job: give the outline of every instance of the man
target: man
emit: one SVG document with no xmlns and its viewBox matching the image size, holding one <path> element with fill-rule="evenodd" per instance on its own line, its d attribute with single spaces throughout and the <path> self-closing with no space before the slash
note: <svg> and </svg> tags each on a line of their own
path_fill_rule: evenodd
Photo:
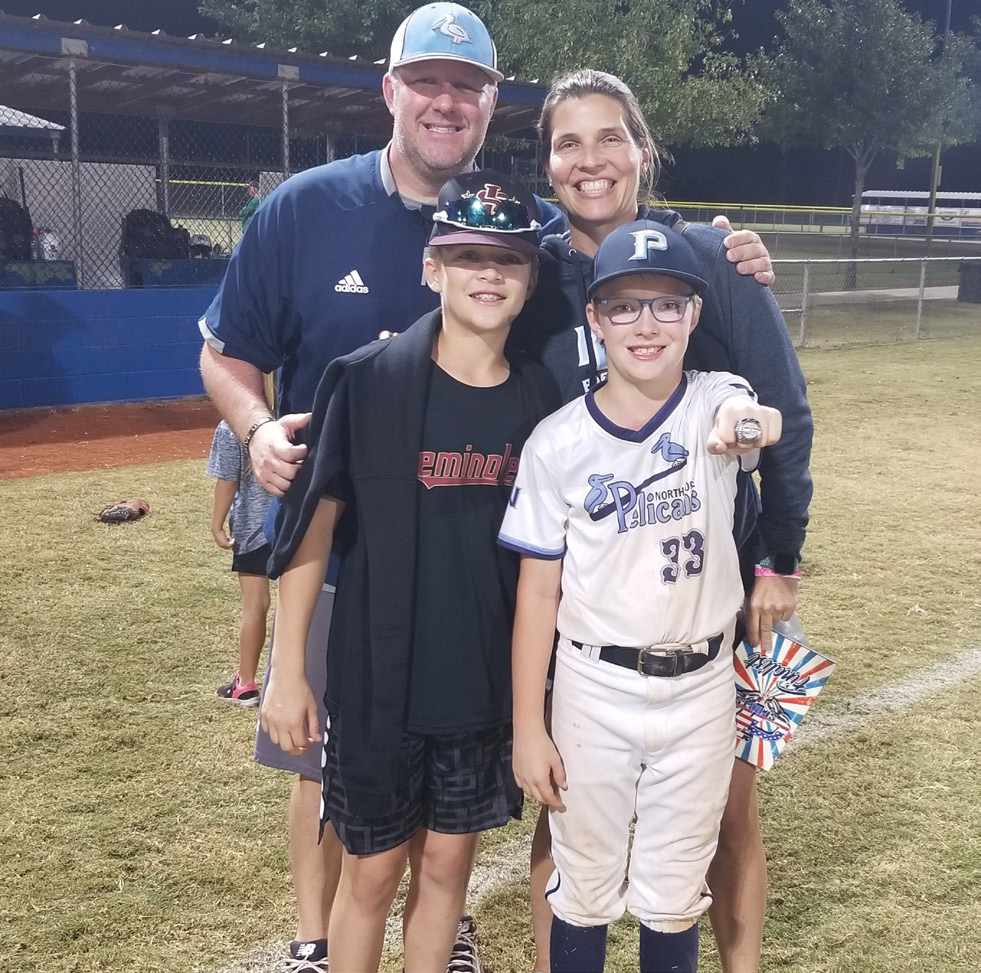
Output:
<svg viewBox="0 0 981 973">
<path fill-rule="evenodd" d="M 394 121 L 392 142 L 384 149 L 296 174 L 265 199 L 232 257 L 221 289 L 200 323 L 205 342 L 200 365 L 208 392 L 248 451 L 259 483 L 275 496 L 284 494 L 306 455 L 306 447 L 292 442 L 312 405 L 316 386 L 327 363 L 377 337 L 379 320 L 397 332 L 437 306 L 437 298 L 424 284 L 421 265 L 439 190 L 447 178 L 472 170 L 497 101 L 498 72 L 494 44 L 481 20 L 456 3 L 438 2 L 417 9 L 403 22 L 394 37 L 382 91 Z M 257 762 L 295 773 L 290 810 L 291 864 L 298 909 L 298 927 L 287 968 L 296 972 L 326 973 L 326 935 L 339 872 L 339 846 L 330 828 L 317 844 L 321 785 L 320 736 L 324 723 L 325 652 L 333 591 L 328 584 L 320 600 L 308 643 L 306 675 L 321 706 L 318 727 L 308 727 L 308 748 L 302 758 L 289 757 L 259 729 L 256 744 Z M 464 924 L 450 965 L 455 971 L 479 970 L 470 922 Z M 274 422 L 262 396 L 262 373 L 281 369 L 280 419 Z M 562 227 L 557 209 L 540 201 L 538 219 L 547 234 Z M 752 269 L 769 269 L 767 260 Z"/>
</svg>

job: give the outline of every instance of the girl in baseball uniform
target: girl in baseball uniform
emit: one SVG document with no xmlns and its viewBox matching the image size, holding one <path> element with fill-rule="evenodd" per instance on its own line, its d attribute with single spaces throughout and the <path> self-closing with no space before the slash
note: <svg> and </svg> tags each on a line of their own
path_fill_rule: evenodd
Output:
<svg viewBox="0 0 981 973">
<path fill-rule="evenodd" d="M 554 916 L 551 938 L 551 969 L 565 973 L 603 969 L 607 926 L 628 910 L 641 920 L 640 967 L 642 973 L 697 970 L 698 919 L 712 901 L 705 877 L 715 849 L 731 771 L 735 720 L 731 652 L 743 591 L 732 528 L 737 471 L 780 437 L 780 412 L 758 404 L 750 385 L 732 373 L 683 371 L 683 357 L 707 287 L 689 243 L 661 223 L 644 220 L 619 227 L 599 246 L 587 312 L 590 328 L 606 347 L 608 382 L 542 421 L 527 442 L 499 541 L 522 554 L 513 650 L 514 777 L 529 795 L 549 807 L 555 868 L 547 894 Z M 556 629 L 558 634 L 550 736 L 543 719 L 545 678 Z"/>
</svg>

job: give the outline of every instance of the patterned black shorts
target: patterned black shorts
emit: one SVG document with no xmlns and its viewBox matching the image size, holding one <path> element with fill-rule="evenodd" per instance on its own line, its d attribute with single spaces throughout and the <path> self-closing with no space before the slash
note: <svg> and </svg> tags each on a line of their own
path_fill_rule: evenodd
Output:
<svg viewBox="0 0 981 973">
<path fill-rule="evenodd" d="M 512 726 L 450 735 L 405 734 L 400 757 L 399 779 L 386 814 L 366 818 L 350 813 L 344 786 L 338 771 L 337 744 L 340 729 L 334 720 L 327 738 L 322 807 L 323 826 L 328 818 L 348 853 L 359 855 L 388 851 L 407 841 L 422 828 L 445 834 L 469 834 L 504 826 L 510 818 L 520 819 L 523 797 L 512 775 Z"/>
</svg>

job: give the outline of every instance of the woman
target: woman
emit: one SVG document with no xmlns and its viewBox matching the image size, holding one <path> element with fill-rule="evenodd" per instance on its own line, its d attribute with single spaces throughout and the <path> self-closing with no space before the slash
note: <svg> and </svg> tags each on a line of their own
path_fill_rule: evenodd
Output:
<svg viewBox="0 0 981 973">
<path fill-rule="evenodd" d="M 637 203 L 650 198 L 658 175 L 658 155 L 637 100 L 625 83 L 606 73 L 580 69 L 553 81 L 538 122 L 547 175 L 570 224 L 570 233 L 547 238 L 539 286 L 512 335 L 551 369 L 567 402 L 605 378 L 604 348 L 593 341 L 585 318 L 586 291 L 593 278 L 593 258 L 600 243 L 615 228 L 638 219 L 651 219 L 683 232 L 696 253 L 710 290 L 684 362 L 687 368 L 731 371 L 750 380 L 761 402 L 781 410 L 785 429 L 781 441 L 764 452 L 760 468 L 762 503 L 749 476 L 742 477 L 736 504 L 736 535 L 747 593 L 746 616 L 748 638 L 755 644 L 769 639 L 772 623 L 792 616 L 799 592 L 797 564 L 804 539 L 812 487 L 808 468 L 813 428 L 802 375 L 782 315 L 770 291 L 736 270 L 723 243 L 724 232 L 703 225 L 686 224 L 675 211 Z M 766 894 L 766 860 L 760 832 L 754 768 L 736 758 L 718 851 L 708 877 L 716 900 L 710 913 L 725 973 L 756 973 L 759 965 Z M 547 970 L 550 913 L 543 896 L 549 874 L 547 818 L 539 821 L 532 853 L 532 898 L 536 937 L 536 970 Z"/>
</svg>

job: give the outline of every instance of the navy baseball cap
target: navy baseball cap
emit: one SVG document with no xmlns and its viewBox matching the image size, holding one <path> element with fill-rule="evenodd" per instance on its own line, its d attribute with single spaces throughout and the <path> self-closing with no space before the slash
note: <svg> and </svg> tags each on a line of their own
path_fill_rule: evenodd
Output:
<svg viewBox="0 0 981 973">
<path fill-rule="evenodd" d="M 594 260 L 594 279 L 588 290 L 588 297 L 591 301 L 596 291 L 606 283 L 624 276 L 643 274 L 656 274 L 675 278 L 690 284 L 699 295 L 704 294 L 708 287 L 707 281 L 701 276 L 701 268 L 688 242 L 679 234 L 661 223 L 649 220 L 640 220 L 621 226 L 608 235 L 600 245 Z"/>
<path fill-rule="evenodd" d="M 494 170 L 484 169 L 456 176 L 444 183 L 439 193 L 433 229 L 429 242 L 430 246 L 455 245 L 467 243 L 502 247 L 529 254 L 539 254 L 539 231 L 542 225 L 534 218 L 537 209 L 534 195 L 521 182 Z"/>
<path fill-rule="evenodd" d="M 487 28 L 476 14 L 459 4 L 448 2 L 436 2 L 417 8 L 400 25 L 392 41 L 388 71 L 409 63 L 428 60 L 450 60 L 470 64 L 482 70 L 496 83 L 505 77 L 497 68 L 497 52 Z"/>
</svg>

